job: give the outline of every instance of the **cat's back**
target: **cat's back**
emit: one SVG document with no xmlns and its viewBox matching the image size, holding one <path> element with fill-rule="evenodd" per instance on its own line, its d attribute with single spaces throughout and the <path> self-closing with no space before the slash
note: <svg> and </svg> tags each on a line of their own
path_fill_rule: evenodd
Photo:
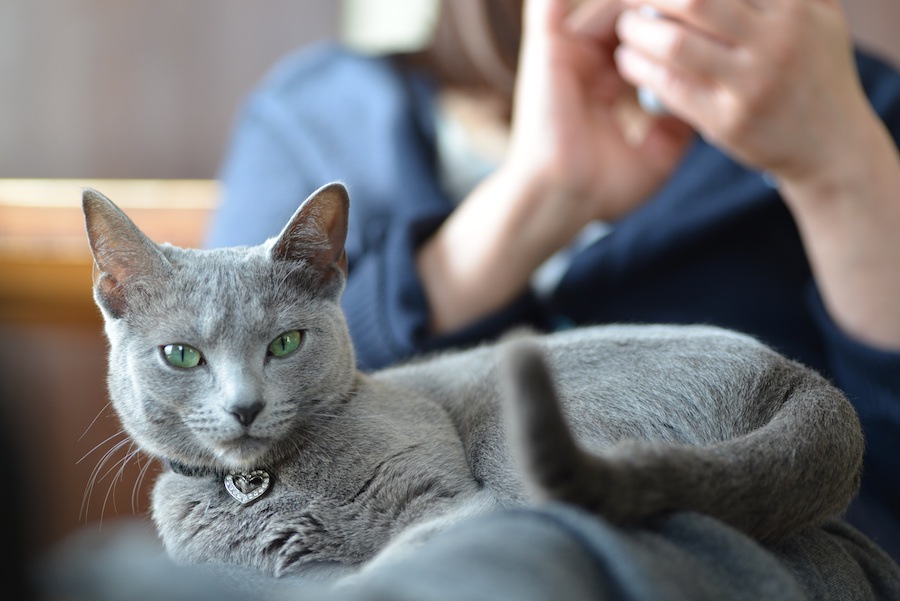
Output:
<svg viewBox="0 0 900 601">
<path fill-rule="evenodd" d="M 697 325 L 631 325 L 623 324 L 574 329 L 538 340 L 574 434 L 590 447 L 600 448 L 623 439 L 648 439 L 696 445 L 704 445 L 729 438 L 757 427 L 768 418 L 791 381 L 810 377 L 808 370 L 789 361 L 751 336 L 713 326 Z"/>
<path fill-rule="evenodd" d="M 770 417 L 791 377 L 806 377 L 805 372 L 751 337 L 712 326 L 654 325 L 606 325 L 580 328 L 540 336 L 525 332 L 510 337 L 529 336 L 538 345 L 550 370 L 562 409 L 573 434 L 586 449 L 600 452 L 623 440 L 646 440 L 701 445 L 728 439 L 754 428 Z M 445 408 L 456 427 L 477 477 L 500 482 L 514 473 L 506 440 L 502 398 L 504 392 L 502 362 L 505 341 L 460 351 L 440 353 L 372 374 L 387 385 L 410 389 Z M 518 498 L 520 490 L 515 488 L 509 498 Z"/>
<path fill-rule="evenodd" d="M 768 420 L 791 388 L 812 381 L 821 386 L 825 380 L 809 369 L 790 360 L 749 335 L 714 326 L 613 324 L 571 329 L 545 335 L 524 332 L 511 334 L 509 338 L 528 336 L 540 348 L 551 373 L 562 407 L 575 436 L 589 448 L 599 450 L 624 439 L 658 440 L 693 445 L 705 445 L 748 432 Z M 410 388 L 445 407 L 465 439 L 470 436 L 488 438 L 504 426 L 501 413 L 502 378 L 499 365 L 504 347 L 503 341 L 465 350 L 440 353 L 375 373 L 375 377 L 392 385 Z"/>
<path fill-rule="evenodd" d="M 713 326 L 687 325 L 636 325 L 623 324 L 583 327 L 542 335 L 524 331 L 511 334 L 504 342 L 485 344 L 465 350 L 441 352 L 377 372 L 372 377 L 395 386 L 413 389 L 432 398 L 452 410 L 469 403 L 493 405 L 498 401 L 500 371 L 498 367 L 507 340 L 523 336 L 531 338 L 541 350 L 557 385 L 564 403 L 575 402 L 588 398 L 596 400 L 610 396 L 609 401 L 627 405 L 636 395 L 661 394 L 666 396 L 750 384 L 774 366 L 786 363 L 785 359 L 752 337 Z"/>
</svg>

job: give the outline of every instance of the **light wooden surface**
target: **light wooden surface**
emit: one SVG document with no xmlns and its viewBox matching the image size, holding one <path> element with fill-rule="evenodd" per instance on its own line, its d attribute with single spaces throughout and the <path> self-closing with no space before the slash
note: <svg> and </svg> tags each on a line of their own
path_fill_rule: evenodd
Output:
<svg viewBox="0 0 900 601">
<path fill-rule="evenodd" d="M 96 189 L 122 208 L 155 241 L 187 246 L 200 245 L 209 211 L 216 205 L 220 187 L 215 180 L 136 180 L 114 179 L 0 179 L 0 251 L 7 255 L 21 253 L 43 257 L 71 255 L 84 258 L 87 249 L 81 205 L 82 191 L 88 187 Z"/>
<path fill-rule="evenodd" d="M 190 247 L 202 245 L 208 218 L 218 199 L 219 185 L 215 180 L 144 180 L 0 179 L 0 321 L 41 321 L 49 318 L 85 321 L 97 318 L 90 292 L 92 260 L 86 236 L 81 203 L 82 189 L 92 186 L 119 205 L 152 240 Z"/>
</svg>

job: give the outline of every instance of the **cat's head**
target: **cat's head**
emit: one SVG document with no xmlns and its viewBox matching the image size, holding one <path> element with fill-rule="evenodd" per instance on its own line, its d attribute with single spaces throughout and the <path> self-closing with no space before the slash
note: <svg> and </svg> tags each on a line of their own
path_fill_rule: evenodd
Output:
<svg viewBox="0 0 900 601">
<path fill-rule="evenodd" d="M 339 301 L 348 268 L 343 248 L 347 231 L 349 200 L 344 186 L 332 183 L 310 195 L 278 236 L 258 246 L 200 250 L 154 243 L 111 201 L 93 189 L 84 190 L 83 200 L 88 236 L 95 263 L 94 297 L 104 316 L 108 347 L 110 397 L 126 431 L 148 453 L 184 464 L 217 469 L 246 469 L 275 462 L 294 451 L 310 433 L 311 415 L 326 413 L 345 400 L 354 381 L 355 360 Z"/>
</svg>

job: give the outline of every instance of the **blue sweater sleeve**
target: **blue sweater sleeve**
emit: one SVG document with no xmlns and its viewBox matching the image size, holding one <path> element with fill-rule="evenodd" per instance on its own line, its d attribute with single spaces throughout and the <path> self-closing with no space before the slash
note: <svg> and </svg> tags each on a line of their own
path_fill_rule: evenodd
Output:
<svg viewBox="0 0 900 601">
<path fill-rule="evenodd" d="M 854 405 L 866 434 L 865 475 L 860 492 L 848 516 L 853 523 L 864 530 L 894 557 L 900 557 L 900 481 L 897 470 L 897 446 L 900 441 L 900 352 L 874 348 L 851 338 L 834 323 L 824 307 L 814 286 L 810 295 L 812 309 L 826 348 L 832 377 Z"/>
<path fill-rule="evenodd" d="M 251 98 L 243 110 L 234 132 L 230 148 L 219 177 L 223 187 L 223 196 L 217 210 L 213 215 L 206 241 L 208 247 L 234 246 L 258 244 L 278 234 L 305 198 L 306 194 L 316 187 L 296 162 L 303 153 L 297 147 L 305 138 L 280 105 L 269 96 L 261 94 Z"/>
</svg>

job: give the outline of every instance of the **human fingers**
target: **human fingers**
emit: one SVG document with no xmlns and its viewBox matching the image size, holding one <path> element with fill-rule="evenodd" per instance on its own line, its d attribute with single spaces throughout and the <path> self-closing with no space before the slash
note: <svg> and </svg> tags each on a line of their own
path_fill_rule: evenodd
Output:
<svg viewBox="0 0 900 601">
<path fill-rule="evenodd" d="M 523 11 L 524 18 L 523 23 L 525 30 L 525 35 L 558 31 L 563 27 L 567 16 L 571 8 L 571 0 L 525 0 Z"/>
<path fill-rule="evenodd" d="M 619 42 L 615 32 L 615 24 L 622 8 L 621 0 L 583 0 L 575 2 L 565 21 L 566 36 L 570 38 L 573 58 L 577 59 L 577 67 L 593 97 L 602 102 L 609 103 L 620 97 L 629 87 L 618 72 L 613 61 L 613 52 Z"/>
<path fill-rule="evenodd" d="M 714 111 L 721 111 L 721 103 L 729 93 L 728 89 L 720 86 L 715 79 L 702 78 L 691 72 L 669 65 L 664 65 L 633 49 L 623 45 L 616 49 L 615 60 L 619 71 L 626 81 L 640 89 L 646 90 L 654 95 L 654 101 L 665 107 L 665 111 L 673 113 L 691 123 L 699 124 Z"/>
<path fill-rule="evenodd" d="M 520 53 L 518 87 L 523 105 L 534 105 L 536 98 L 548 98 L 561 95 L 552 93 L 564 80 L 581 88 L 582 93 L 601 102 L 609 102 L 623 93 L 627 86 L 616 69 L 612 59 L 613 49 L 618 42 L 614 37 L 613 27 L 620 0 L 526 0 L 522 49 Z M 606 14 L 608 38 L 603 44 L 581 27 L 596 18 L 601 12 Z"/>
<path fill-rule="evenodd" d="M 615 35 L 615 23 L 623 8 L 622 0 L 584 0 L 576 5 L 566 19 L 566 24 L 571 32 L 577 35 L 588 37 L 601 42 L 611 42 Z"/>
<path fill-rule="evenodd" d="M 628 49 L 639 53 L 663 66 L 692 73 L 696 78 L 725 79 L 732 73 L 734 60 L 730 46 L 676 21 L 654 17 L 642 10 L 628 9 L 622 13 L 617 23 L 617 32 L 622 44 Z"/>
<path fill-rule="evenodd" d="M 710 141 L 756 167 L 786 176 L 809 171 L 827 163 L 842 143 L 838 131 L 847 120 L 845 115 L 857 113 L 864 102 L 856 78 L 848 29 L 839 9 L 831 0 L 780 0 L 761 7 L 754 18 L 758 34 L 734 48 L 725 47 L 718 55 L 723 65 L 711 66 L 701 58 L 692 66 L 692 53 L 681 51 L 679 60 L 661 59 L 624 44 L 617 51 L 616 60 L 623 77 L 632 84 L 651 88 L 672 112 L 692 124 Z"/>
<path fill-rule="evenodd" d="M 631 9 L 649 8 L 665 19 L 674 20 L 724 44 L 734 45 L 744 41 L 755 33 L 754 20 L 760 13 L 760 8 L 755 4 L 756 0 L 621 0 L 623 7 Z"/>
</svg>

